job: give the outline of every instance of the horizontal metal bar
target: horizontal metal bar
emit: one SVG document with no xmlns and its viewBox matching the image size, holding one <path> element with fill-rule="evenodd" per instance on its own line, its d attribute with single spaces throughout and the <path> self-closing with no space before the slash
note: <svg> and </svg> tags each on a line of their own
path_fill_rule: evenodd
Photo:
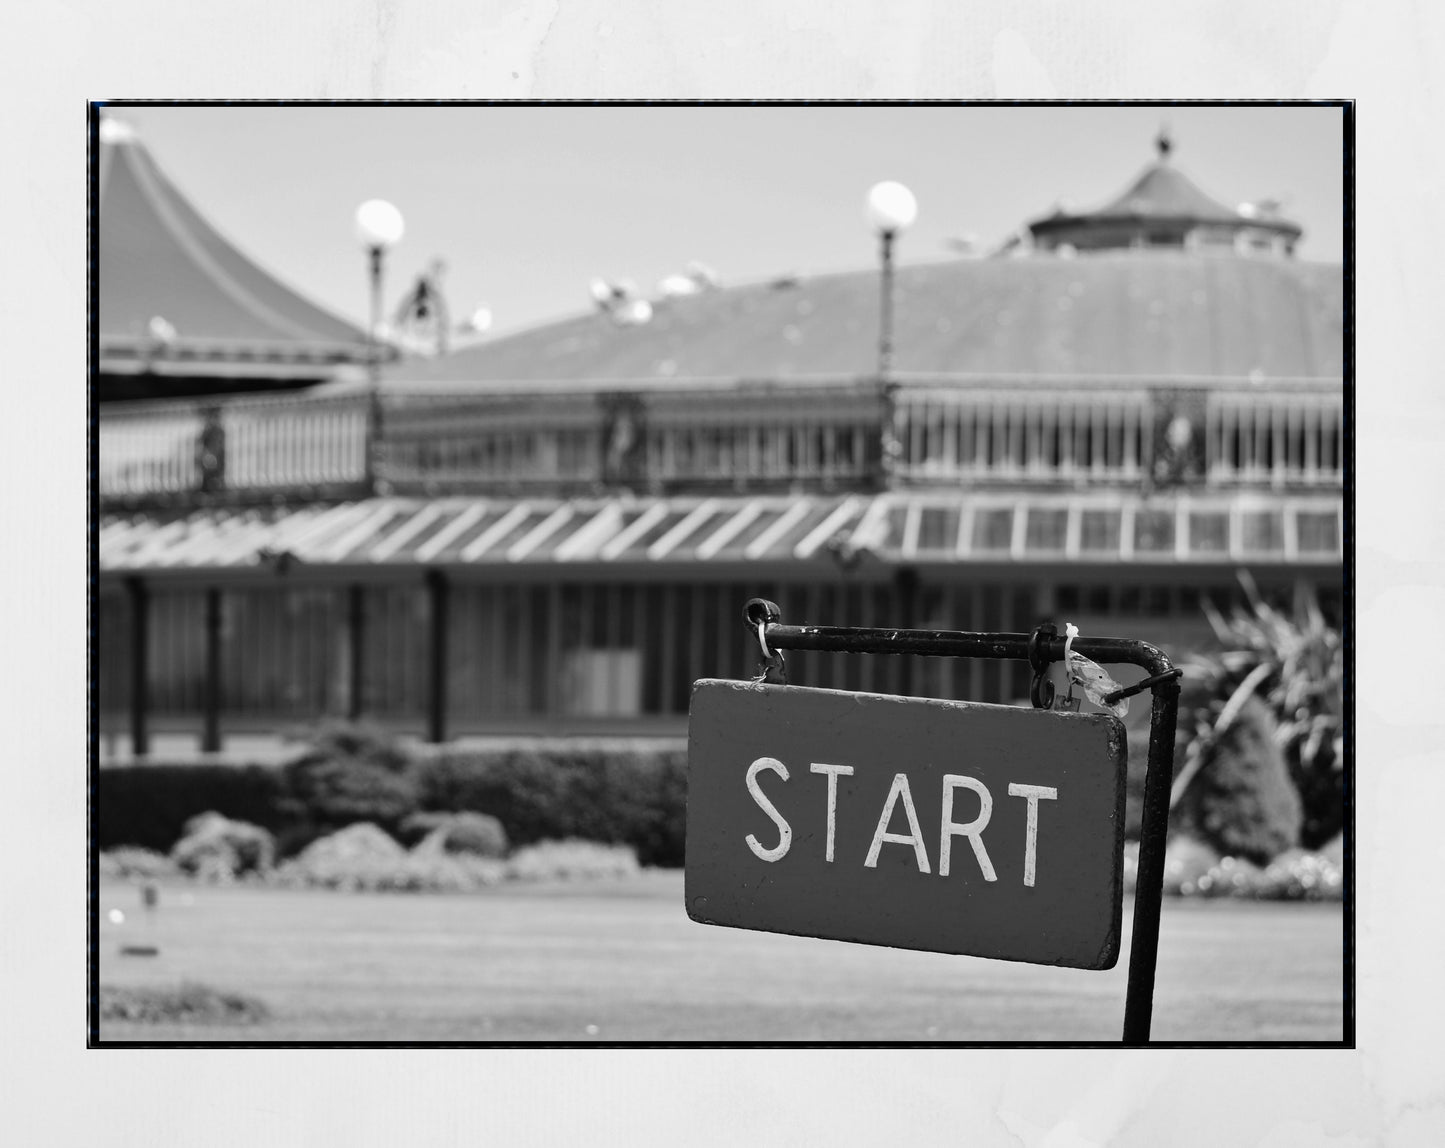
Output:
<svg viewBox="0 0 1445 1148">
<path fill-rule="evenodd" d="M 1104 696 L 1103 700 L 1106 705 L 1112 705 L 1125 698 L 1131 697 L 1166 681 L 1182 677 L 1183 671 L 1176 668 L 1165 672 L 1149 676 L 1131 686 L 1123 687 Z"/>
<path fill-rule="evenodd" d="M 765 627 L 767 645 L 778 649 L 811 650 L 852 653 L 911 654 L 926 656 L 1028 660 L 1029 633 L 986 633 L 901 629 L 797 626 L 774 623 Z M 1165 654 L 1153 645 L 1137 640 L 1120 638 L 1074 638 L 1072 650 L 1100 664 L 1130 664 L 1140 666 L 1154 675 L 1168 675 L 1174 668 Z M 1044 639 L 1038 646 L 1048 662 L 1064 660 L 1065 638 Z"/>
</svg>

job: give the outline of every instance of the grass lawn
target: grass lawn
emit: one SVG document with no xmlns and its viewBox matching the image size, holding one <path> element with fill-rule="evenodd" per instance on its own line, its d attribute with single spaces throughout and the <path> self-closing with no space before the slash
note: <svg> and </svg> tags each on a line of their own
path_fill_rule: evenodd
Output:
<svg viewBox="0 0 1445 1148">
<path fill-rule="evenodd" d="M 158 908 L 148 915 L 135 886 L 104 883 L 100 890 L 100 977 L 102 985 L 177 985 L 187 980 L 255 996 L 269 1006 L 271 1018 L 254 1026 L 189 1026 L 106 1022 L 99 1035 L 105 1041 L 710 1041 L 1117 1041 L 1122 1024 L 1132 903 L 1126 900 L 1123 954 L 1117 968 L 1103 974 L 749 932 L 694 924 L 684 915 L 681 872 L 649 872 L 636 879 L 582 885 L 510 886 L 474 895 L 358 894 L 181 885 L 163 886 Z M 1341 906 L 1165 900 L 1152 1034 L 1162 1041 L 1342 1040 L 1343 921 Z M 155 944 L 157 957 L 121 956 L 121 944 Z M 125 913 L 123 925 L 107 919 L 112 908 Z"/>
</svg>

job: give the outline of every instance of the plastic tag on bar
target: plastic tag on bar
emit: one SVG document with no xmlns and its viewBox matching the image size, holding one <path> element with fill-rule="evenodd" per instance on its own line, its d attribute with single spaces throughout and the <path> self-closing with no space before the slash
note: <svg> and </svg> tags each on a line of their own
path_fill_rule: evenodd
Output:
<svg viewBox="0 0 1445 1148">
<path fill-rule="evenodd" d="M 1068 622 L 1065 628 L 1066 637 L 1065 650 L 1065 668 L 1070 680 L 1081 687 L 1090 701 L 1108 710 L 1121 719 L 1128 714 L 1129 700 L 1124 698 L 1112 703 L 1105 703 L 1105 697 L 1121 689 L 1121 685 L 1115 681 L 1096 663 L 1071 650 L 1072 640 L 1079 635 L 1078 627 Z"/>
</svg>

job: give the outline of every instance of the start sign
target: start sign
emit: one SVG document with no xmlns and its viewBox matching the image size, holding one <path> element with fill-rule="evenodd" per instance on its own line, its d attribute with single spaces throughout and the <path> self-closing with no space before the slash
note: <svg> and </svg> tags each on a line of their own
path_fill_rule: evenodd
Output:
<svg viewBox="0 0 1445 1148">
<path fill-rule="evenodd" d="M 1124 726 L 1114 717 L 734 681 L 705 680 L 695 683 L 690 710 L 685 897 L 688 915 L 700 923 L 1087 969 L 1109 969 L 1117 962 L 1120 941 L 1126 750 Z"/>
</svg>

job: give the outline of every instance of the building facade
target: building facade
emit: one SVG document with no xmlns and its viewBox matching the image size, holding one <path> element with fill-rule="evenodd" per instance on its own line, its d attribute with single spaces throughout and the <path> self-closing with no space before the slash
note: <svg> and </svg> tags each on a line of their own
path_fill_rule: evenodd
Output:
<svg viewBox="0 0 1445 1148">
<path fill-rule="evenodd" d="M 433 359 L 397 362 L 384 373 L 378 403 L 362 381 L 331 381 L 296 397 L 230 397 L 205 416 L 188 400 L 117 404 L 101 414 L 97 672 L 104 755 L 120 760 L 155 752 L 235 751 L 245 738 L 332 715 L 364 716 L 432 741 L 480 735 L 681 734 L 694 679 L 753 675 L 757 650 L 740 617 L 746 598 L 772 597 L 791 623 L 1027 631 L 1042 620 L 1073 621 L 1087 635 L 1145 637 L 1177 657 L 1210 641 L 1202 603 L 1234 601 L 1242 568 L 1279 601 L 1312 594 L 1335 619 L 1342 617 L 1347 459 L 1343 268 L 1294 259 L 1297 226 L 1222 207 L 1195 186 L 1161 153 L 1117 203 L 1095 213 L 1045 217 L 1008 256 L 904 267 L 897 272 L 893 369 L 877 376 L 878 272 L 872 271 L 671 293 L 642 308 L 609 308 Z M 789 656 L 789 679 L 800 684 L 1028 704 L 1024 664 L 805 653 Z M 219 465 L 198 466 L 196 444 L 209 432 Z"/>
</svg>

